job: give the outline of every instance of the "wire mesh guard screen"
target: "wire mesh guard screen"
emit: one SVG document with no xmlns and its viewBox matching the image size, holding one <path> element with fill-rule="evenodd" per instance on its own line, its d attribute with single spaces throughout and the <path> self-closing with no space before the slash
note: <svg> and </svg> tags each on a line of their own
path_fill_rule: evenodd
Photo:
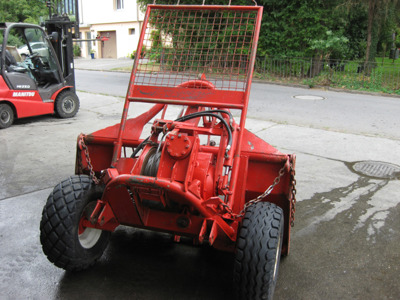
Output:
<svg viewBox="0 0 400 300">
<path fill-rule="evenodd" d="M 195 84 L 184 86 L 201 89 L 213 89 L 216 93 L 225 91 L 240 92 L 246 91 L 248 79 L 251 71 L 256 48 L 258 15 L 261 11 L 256 7 L 218 6 L 149 6 L 148 19 L 141 37 L 143 41 L 141 49 L 141 56 L 145 55 L 145 59 L 138 59 L 134 66 L 130 97 L 138 97 L 151 98 L 157 94 L 157 87 L 163 87 L 164 96 L 162 98 L 175 98 L 184 100 L 188 93 L 172 93 L 168 88 L 182 88 L 186 82 L 195 80 Z M 241 93 L 231 96 L 238 98 L 243 97 Z M 197 98 L 191 93 L 192 99 Z"/>
</svg>

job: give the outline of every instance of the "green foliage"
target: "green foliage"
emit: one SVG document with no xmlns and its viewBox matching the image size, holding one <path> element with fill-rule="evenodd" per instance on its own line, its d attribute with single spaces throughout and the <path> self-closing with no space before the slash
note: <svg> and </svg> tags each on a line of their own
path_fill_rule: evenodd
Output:
<svg viewBox="0 0 400 300">
<path fill-rule="evenodd" d="M 19 37 L 13 35 L 9 35 L 7 43 L 10 46 L 14 46 L 19 47 L 23 45 L 24 45 L 24 44 Z"/>
<path fill-rule="evenodd" d="M 40 24 L 40 18 L 46 18 L 48 15 L 48 11 L 45 0 L 0 0 L 0 22 L 23 22 L 27 23 Z"/>
<path fill-rule="evenodd" d="M 349 50 L 348 45 L 348 38 L 344 37 L 341 33 L 334 33 L 330 30 L 326 32 L 326 37 L 323 39 L 314 39 L 310 41 L 310 48 L 316 50 L 321 53 L 323 57 L 328 58 L 328 57 L 336 59 L 341 59 L 345 58 Z"/>
<path fill-rule="evenodd" d="M 391 47 L 393 40 L 393 33 L 395 33 L 398 28 L 400 24 L 400 15 L 399 11 L 400 7 L 400 1 L 396 10 L 396 1 L 388 1 L 386 5 L 379 10 L 379 18 L 377 18 L 379 23 L 378 48 L 378 52 L 387 46 Z"/>
<path fill-rule="evenodd" d="M 395 46 L 398 48 L 400 48 L 400 27 L 398 27 L 396 31 L 396 33 Z"/>
<path fill-rule="evenodd" d="M 18 28 L 18 29 L 15 28 L 10 30 L 7 42 L 8 47 L 9 46 L 14 46 L 19 47 L 25 44 L 25 40 L 23 37 L 23 32 L 22 30 Z"/>
<path fill-rule="evenodd" d="M 130 57 L 132 59 L 136 58 L 135 57 L 136 51 L 135 49 L 133 52 L 128 55 L 128 57 Z"/>
<path fill-rule="evenodd" d="M 153 30 L 150 35 L 152 42 L 151 48 L 158 48 L 162 47 L 161 33 L 160 30 Z"/>
<path fill-rule="evenodd" d="M 127 56 L 131 58 L 131 59 L 135 59 L 136 56 L 136 52 L 138 51 L 135 50 L 130 54 Z M 145 50 L 143 49 L 142 48 L 141 57 L 142 58 L 144 58 L 146 54 Z"/>
<path fill-rule="evenodd" d="M 80 57 L 81 55 L 81 48 L 78 44 L 74 44 L 73 47 L 73 53 L 74 57 Z"/>
<path fill-rule="evenodd" d="M 327 18 L 328 12 L 324 1 L 317 0 L 303 1 L 302 0 L 270 1 L 269 0 L 259 2 L 264 5 L 264 13 L 262 21 L 259 45 L 259 54 L 263 53 L 274 56 L 285 57 L 312 57 L 314 51 L 310 47 L 310 42 L 312 39 L 321 38 L 325 33 L 329 29 L 327 25 L 329 23 Z"/>
<path fill-rule="evenodd" d="M 162 38 L 160 29 L 156 30 L 153 30 L 150 35 L 150 38 L 152 42 L 150 51 L 148 53 L 148 58 L 152 61 L 159 63 L 161 60 L 163 51 Z"/>
<path fill-rule="evenodd" d="M 329 60 L 325 61 L 323 70 L 317 76 L 311 77 L 306 76 L 305 71 L 310 67 L 310 60 L 269 58 L 264 60 L 258 60 L 254 74 L 256 78 L 277 82 L 286 83 L 303 84 L 310 87 L 319 86 L 325 86 L 355 90 L 361 90 L 394 94 L 400 94 L 400 59 L 394 61 L 388 58 L 377 58 L 373 66 L 368 66 L 372 69 L 363 72 L 364 61 L 346 61 L 336 62 L 336 66 Z"/>
<path fill-rule="evenodd" d="M 285 58 L 302 57 L 313 57 L 317 49 L 325 54 L 329 54 L 332 58 L 361 59 L 365 57 L 366 50 L 368 15 L 368 5 L 369 1 L 323 0 L 259 0 L 257 5 L 262 5 L 264 9 L 257 55 L 261 57 L 270 56 Z M 388 0 L 389 1 L 376 0 L 378 9 L 375 18 L 372 47 L 369 53 L 372 61 L 379 49 L 389 44 L 392 32 L 397 28 L 398 32 L 397 47 L 400 47 L 400 31 L 399 27 L 400 21 L 400 1 Z M 181 0 L 179 4 L 202 4 L 203 0 Z M 232 0 L 231 5 L 252 5 L 251 1 Z M 176 0 L 159 0 L 156 4 L 176 4 Z M 227 1 L 207 1 L 206 4 L 226 5 Z M 152 4 L 154 0 L 137 0 L 144 7 L 148 4 Z M 330 37 L 327 32 L 333 32 Z"/>
<path fill-rule="evenodd" d="M 255 25 L 255 12 L 248 11 L 243 13 L 241 18 L 237 17 L 237 12 L 231 11 L 218 11 L 210 10 L 200 16 L 199 13 L 191 10 L 184 11 L 170 10 L 172 11 L 155 10 L 150 17 L 149 22 L 151 25 L 152 30 L 146 43 L 152 45 L 147 54 L 149 59 L 154 62 L 169 66 L 175 71 L 190 71 L 202 73 L 206 68 L 208 72 L 219 69 L 219 73 L 230 68 L 231 72 L 245 72 L 246 57 L 252 49 L 249 48 L 252 40 L 252 35 Z M 165 22 L 165 20 L 172 20 L 175 22 Z"/>
<path fill-rule="evenodd" d="M 366 9 L 361 5 L 351 7 L 351 9 L 346 9 L 345 7 L 341 7 L 334 10 L 334 18 L 342 22 L 335 23 L 333 27 L 333 31 L 338 31 L 342 32 L 343 36 L 349 40 L 348 45 L 349 47 L 348 52 L 344 58 L 348 60 L 357 59 L 362 59 L 365 55 L 366 47 L 367 25 L 368 19 Z"/>
</svg>

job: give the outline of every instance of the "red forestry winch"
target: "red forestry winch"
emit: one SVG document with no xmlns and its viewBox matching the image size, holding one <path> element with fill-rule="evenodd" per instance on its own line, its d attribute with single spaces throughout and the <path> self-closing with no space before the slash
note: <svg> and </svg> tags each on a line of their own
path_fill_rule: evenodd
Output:
<svg viewBox="0 0 400 300">
<path fill-rule="evenodd" d="M 178 240 L 180 236 L 191 237 L 196 244 L 207 243 L 218 249 L 236 252 L 234 272 L 235 287 L 239 299 L 247 299 L 250 292 L 258 299 L 272 296 L 276 281 L 280 255 L 289 253 L 290 228 L 294 218 L 295 190 L 295 155 L 283 154 L 245 128 L 245 123 L 262 12 L 262 6 L 180 6 L 148 5 L 138 47 L 137 53 L 152 53 L 152 62 L 136 57 L 120 123 L 78 138 L 76 174 L 57 186 L 49 197 L 43 212 L 41 227 L 41 239 L 44 251 L 50 260 L 58 266 L 68 270 L 85 269 L 103 254 L 110 232 L 120 225 L 124 225 L 170 233 Z M 147 111 L 139 115 L 130 110 L 132 103 L 153 104 Z M 75 224 L 64 234 L 54 234 L 55 219 L 59 223 Z M 59 254 L 60 239 L 65 249 Z M 75 213 L 64 215 L 67 210 Z M 146 125 L 153 119 L 150 128 Z"/>
</svg>

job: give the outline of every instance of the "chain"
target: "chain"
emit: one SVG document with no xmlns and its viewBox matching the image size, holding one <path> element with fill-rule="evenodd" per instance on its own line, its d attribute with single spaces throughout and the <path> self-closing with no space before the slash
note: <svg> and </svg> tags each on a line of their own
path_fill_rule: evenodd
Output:
<svg viewBox="0 0 400 300">
<path fill-rule="evenodd" d="M 82 133 L 79 137 L 79 140 L 85 155 L 88 167 L 90 172 L 90 176 L 95 184 L 97 185 L 101 182 L 100 181 L 97 177 L 94 171 L 89 154 L 89 151 L 87 146 L 85 143 L 83 134 Z"/>
<path fill-rule="evenodd" d="M 241 211 L 237 215 L 233 213 L 230 207 L 225 203 L 221 203 L 222 207 L 224 207 L 229 214 L 235 219 L 243 217 L 246 211 L 250 206 L 262 201 L 266 197 L 272 192 L 276 185 L 278 185 L 283 175 L 285 174 L 286 162 L 285 162 L 284 166 L 279 170 L 278 175 L 274 180 L 272 184 L 260 195 L 246 203 Z M 290 223 L 293 228 L 294 225 L 294 218 L 296 199 L 296 187 L 295 172 L 292 161 L 289 159 L 290 169 L 290 182 L 292 185 L 292 191 L 290 219 Z"/>
<path fill-rule="evenodd" d="M 294 226 L 295 214 L 296 197 L 296 193 L 297 193 L 296 187 L 295 170 L 293 166 L 293 162 L 291 160 L 290 163 L 290 182 L 292 186 L 292 191 L 291 195 L 292 195 L 291 201 L 291 205 L 290 224 L 292 228 Z"/>
<path fill-rule="evenodd" d="M 285 172 L 286 162 L 281 169 L 279 171 L 278 175 L 274 180 L 272 184 L 260 195 L 246 203 L 243 208 L 236 217 L 236 218 L 243 217 L 248 207 L 261 201 L 270 194 L 276 185 L 279 184 L 281 178 L 284 174 Z"/>
</svg>

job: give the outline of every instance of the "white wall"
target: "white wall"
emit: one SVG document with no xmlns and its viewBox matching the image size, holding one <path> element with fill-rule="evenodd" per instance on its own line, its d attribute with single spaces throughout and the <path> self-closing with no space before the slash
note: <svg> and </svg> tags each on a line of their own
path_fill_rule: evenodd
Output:
<svg viewBox="0 0 400 300">
<path fill-rule="evenodd" d="M 139 27 L 139 22 L 131 23 L 127 23 L 105 24 L 96 24 L 91 26 L 92 34 L 93 32 L 95 37 L 96 35 L 103 31 L 116 31 L 117 47 L 117 57 L 120 58 L 129 56 L 134 50 L 136 50 L 139 39 L 140 34 Z M 130 27 L 135 29 L 135 34 L 131 35 L 130 36 L 129 32 Z M 95 42 L 98 44 L 100 42 Z M 107 43 L 107 41 L 104 42 Z"/>
<path fill-rule="evenodd" d="M 136 0 L 124 0 L 124 9 L 118 10 L 116 9 L 115 2 L 117 0 L 80 0 L 80 22 L 88 24 L 94 24 L 122 22 L 131 22 L 136 21 L 143 20 L 143 14 L 141 13 L 138 14 L 138 8 Z"/>
<path fill-rule="evenodd" d="M 136 50 L 140 34 L 140 25 L 144 18 L 144 13 L 139 10 L 136 0 L 123 0 L 124 4 L 124 8 L 119 10 L 116 9 L 116 0 L 80 0 L 80 19 L 81 27 L 89 26 L 91 32 L 93 37 L 97 36 L 98 32 L 105 31 L 116 31 L 117 47 L 117 57 L 119 58 L 126 57 L 135 50 Z M 96 58 L 99 53 L 98 49 L 99 42 L 96 42 L 96 45 L 91 47 L 96 49 Z M 135 34 L 129 34 L 131 28 L 135 29 Z"/>
</svg>

